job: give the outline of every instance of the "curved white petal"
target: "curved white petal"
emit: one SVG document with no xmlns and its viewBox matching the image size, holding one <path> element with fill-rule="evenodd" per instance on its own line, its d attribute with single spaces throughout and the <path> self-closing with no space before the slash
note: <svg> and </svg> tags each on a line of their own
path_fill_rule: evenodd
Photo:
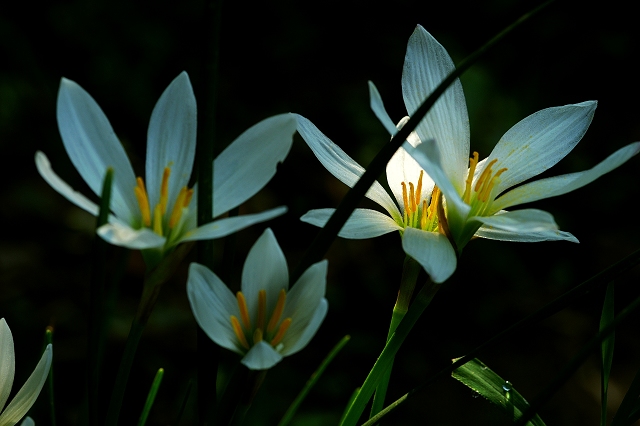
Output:
<svg viewBox="0 0 640 426">
<path fill-rule="evenodd" d="M 251 370 L 260 370 L 269 369 L 282 360 L 283 356 L 276 351 L 273 347 L 264 341 L 261 341 L 254 345 L 241 360 L 241 363 Z"/>
<path fill-rule="evenodd" d="M 550 168 L 567 155 L 577 144 L 586 132 L 591 122 L 597 105 L 594 100 L 582 103 L 544 109 L 533 114 L 522 120 L 507 131 L 497 144 L 488 158 L 488 162 L 498 159 L 493 167 L 494 171 L 507 168 L 496 185 L 496 194 L 525 180 L 537 175 Z"/>
<path fill-rule="evenodd" d="M 240 318 L 237 300 L 229 289 L 217 276 L 205 266 L 195 263 L 190 263 L 187 284 L 187 293 L 192 311 L 197 322 L 204 332 L 218 345 L 241 354 L 245 352 L 241 348 L 231 325 L 230 316 L 233 315 Z"/>
<path fill-rule="evenodd" d="M 538 180 L 518 187 L 506 193 L 492 203 L 492 210 L 496 211 L 516 205 L 561 195 L 572 191 L 582 187 L 592 182 L 601 176 L 620 166 L 640 151 L 640 142 L 635 142 L 620 149 L 615 152 L 591 169 L 581 172 L 574 173 Z"/>
<path fill-rule="evenodd" d="M 51 187 L 77 206 L 95 216 L 98 216 L 99 207 L 93 202 L 80 193 L 76 191 L 59 177 L 52 169 L 49 160 L 43 152 L 37 151 L 35 155 L 35 159 L 37 170 L 43 178 Z"/>
<path fill-rule="evenodd" d="M 404 148 L 400 147 L 392 157 L 388 163 L 386 168 L 387 180 L 390 188 L 403 212 L 405 209 L 402 183 L 406 184 L 407 197 L 410 193 L 410 184 L 413 184 L 415 192 L 417 190 L 417 186 L 421 171 L 423 176 L 421 189 L 420 200 L 429 199 L 434 187 L 434 182 L 431 178 L 420 166 L 412 156 L 408 154 Z M 412 132 L 407 140 L 411 146 L 415 147 L 421 143 L 415 132 Z M 405 117 L 398 123 L 397 128 L 400 129 L 405 125 L 410 117 Z"/>
<path fill-rule="evenodd" d="M 35 423 L 32 418 L 31 418 L 27 416 L 23 421 L 21 424 L 21 426 L 35 426 Z"/>
<path fill-rule="evenodd" d="M 321 163 L 328 171 L 338 179 L 349 187 L 353 187 L 362 175 L 365 170 L 319 130 L 314 124 L 307 119 L 299 115 L 296 115 L 298 132 L 308 145 Z M 374 182 L 367 192 L 366 197 L 381 205 L 391 216 L 399 220 L 401 216 L 399 211 L 395 204 L 389 195 L 377 181 Z"/>
<path fill-rule="evenodd" d="M 372 238 L 402 229 L 395 221 L 385 214 L 373 210 L 365 209 L 355 209 L 355 210 L 337 235 L 343 238 L 354 239 L 363 239 Z M 335 210 L 328 208 L 312 210 L 304 214 L 299 220 L 323 228 Z"/>
<path fill-rule="evenodd" d="M 230 144 L 214 161 L 214 199 L 213 203 L 214 217 L 224 213 L 241 204 L 263 188 L 275 174 L 277 165 L 285 159 L 291 147 L 296 126 L 295 117 L 291 114 L 280 114 L 263 120 L 248 129 Z"/>
<path fill-rule="evenodd" d="M 200 240 L 220 238 L 231 234 L 254 224 L 260 223 L 269 220 L 286 213 L 287 208 L 283 206 L 255 214 L 250 214 L 220 219 L 191 230 L 182 237 L 179 242 Z"/>
<path fill-rule="evenodd" d="M 295 338 L 289 346 L 285 343 L 282 353 L 285 357 L 291 355 L 301 350 L 306 346 L 316 333 L 326 316 L 328 309 L 328 302 L 324 297 L 320 302 L 315 310 L 313 315 L 307 324 L 306 328 L 299 330 L 293 330 L 289 329 L 288 333 L 295 334 Z M 286 342 L 288 335 L 285 335 L 285 342 Z"/>
<path fill-rule="evenodd" d="M 33 372 L 0 416 L 0 424 L 5 425 L 13 425 L 23 418 L 37 398 L 48 376 L 52 360 L 52 345 L 48 344 L 41 358 Z"/>
<path fill-rule="evenodd" d="M 267 299 L 266 312 L 272 312 L 276 304 L 281 289 L 288 290 L 289 280 L 288 268 L 285 257 L 271 229 L 267 228 L 254 244 L 247 255 L 242 271 L 241 288 L 246 300 L 251 318 L 257 318 L 258 310 L 259 290 L 265 290 Z"/>
<path fill-rule="evenodd" d="M 59 130 L 66 150 L 72 162 L 82 177 L 95 194 L 100 196 L 103 178 L 108 167 L 112 167 L 114 171 L 111 204 L 112 211 L 122 220 L 131 223 L 134 218 L 138 216 L 139 208 L 134 192 L 136 182 L 133 170 L 124 149 L 114 133 L 109 121 L 93 98 L 75 82 L 62 77 L 57 102 L 57 118 Z"/>
<path fill-rule="evenodd" d="M 196 100 L 187 73 L 183 71 L 167 87 L 156 104 L 152 113 L 147 134 L 146 177 L 146 188 L 152 210 L 159 202 L 161 184 L 165 167 L 170 167 L 171 172 L 168 184 L 168 201 L 167 210 L 171 212 L 180 189 L 188 184 L 193 166 L 196 144 L 197 113 Z"/>
<path fill-rule="evenodd" d="M 457 264 L 457 258 L 454 250 L 446 236 L 439 233 L 424 231 L 413 228 L 406 228 L 403 236 L 402 243 L 405 253 L 415 259 L 425 270 L 429 275 L 434 283 L 441 283 L 447 280 L 455 271 Z"/>
<path fill-rule="evenodd" d="M 475 236 L 478 237 L 496 240 L 518 242 L 536 242 L 562 240 L 578 243 L 579 242 L 575 236 L 568 232 L 550 229 L 540 231 L 528 232 L 517 232 L 509 231 L 483 226 L 476 232 Z"/>
<path fill-rule="evenodd" d="M 4 318 L 0 319 L 0 413 L 8 398 L 13 384 L 15 368 L 15 356 L 13 338 L 10 330 Z"/>
<path fill-rule="evenodd" d="M 372 81 L 368 81 L 369 92 L 370 96 L 370 106 L 372 110 L 376 116 L 381 122 L 387 131 L 393 136 L 398 132 L 394 123 L 389 116 L 385 108 L 379 92 Z"/>
<path fill-rule="evenodd" d="M 416 131 L 422 141 L 434 139 L 441 154 L 443 170 L 458 191 L 462 192 L 463 181 L 468 163 L 469 149 L 469 122 L 465 98 L 460 81 L 457 78 L 438 100 L 417 127 Z M 408 114 L 412 116 L 421 104 L 450 73 L 454 71 L 455 67 L 446 50 L 422 27 L 418 25 L 409 39 L 402 76 L 402 91 Z"/>
<path fill-rule="evenodd" d="M 477 216 L 470 218 L 470 220 L 476 220 L 484 224 L 485 228 L 487 227 L 507 231 L 514 232 L 531 233 L 540 232 L 548 230 L 558 230 L 558 227 L 554 220 L 553 216 L 548 212 L 536 209 L 524 209 L 513 211 L 502 211 L 494 215 L 485 217 Z"/>
<path fill-rule="evenodd" d="M 115 245 L 132 249 L 139 249 L 160 248 L 166 243 L 166 238 L 155 233 L 149 228 L 134 229 L 124 223 L 117 221 L 113 221 L 98 228 L 97 233 L 106 241 Z"/>
</svg>

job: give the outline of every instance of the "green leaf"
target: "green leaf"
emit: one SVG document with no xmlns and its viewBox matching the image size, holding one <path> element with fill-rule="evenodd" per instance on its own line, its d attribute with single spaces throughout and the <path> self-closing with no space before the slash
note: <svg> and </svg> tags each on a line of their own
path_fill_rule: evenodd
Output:
<svg viewBox="0 0 640 426">
<path fill-rule="evenodd" d="M 614 342 L 614 331 L 609 336 L 604 339 L 601 344 L 602 365 L 601 376 L 601 426 L 606 426 L 607 422 L 607 401 L 608 385 L 613 356 Z M 614 286 L 612 282 L 607 287 L 600 324 L 600 332 L 614 320 Z"/>
<path fill-rule="evenodd" d="M 529 408 L 529 404 L 513 387 L 510 382 L 504 380 L 479 360 L 476 358 L 459 367 L 452 372 L 452 377 L 459 381 L 488 400 L 502 409 L 516 420 L 520 418 L 525 411 Z M 545 424 L 537 414 L 527 425 L 544 426 Z"/>
<path fill-rule="evenodd" d="M 160 368 L 157 372 L 155 377 L 153 381 L 144 406 L 140 417 L 138 422 L 138 426 L 144 426 L 148 417 L 149 413 L 154 402 L 164 374 L 164 369 Z"/>
</svg>

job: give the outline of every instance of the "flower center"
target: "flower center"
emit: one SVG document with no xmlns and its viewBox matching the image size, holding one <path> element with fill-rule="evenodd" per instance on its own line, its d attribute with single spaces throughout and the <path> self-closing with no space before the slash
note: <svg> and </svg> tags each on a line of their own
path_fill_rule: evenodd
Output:
<svg viewBox="0 0 640 426">
<path fill-rule="evenodd" d="M 429 203 L 426 198 L 421 200 L 422 182 L 424 171 L 421 170 L 416 187 L 412 182 L 408 182 L 409 189 L 407 191 L 407 183 L 401 182 L 403 197 L 404 209 L 402 226 L 407 227 L 411 227 L 429 231 L 434 231 L 438 224 L 437 208 L 440 197 L 440 191 L 438 187 L 434 187 Z"/>
<path fill-rule="evenodd" d="M 168 184 L 171 171 L 169 167 L 165 167 L 161 185 L 159 202 L 152 211 L 149 202 L 149 200 L 143 179 L 137 176 L 137 186 L 133 188 L 140 208 L 142 219 L 142 225 L 149 228 L 152 228 L 154 232 L 161 236 L 168 234 L 180 221 L 184 208 L 188 207 L 193 195 L 193 189 L 188 189 L 186 186 L 181 189 L 176 199 L 171 212 L 167 216 L 168 196 Z"/>
<path fill-rule="evenodd" d="M 267 341 L 272 347 L 277 348 L 281 343 L 286 333 L 292 322 L 292 318 L 286 318 L 281 321 L 281 317 L 283 312 L 286 300 L 286 291 L 281 288 L 276 305 L 269 317 L 267 316 L 266 295 L 266 290 L 263 289 L 258 292 L 258 311 L 257 316 L 252 324 L 245 297 L 241 291 L 237 292 L 237 302 L 240 313 L 240 320 L 234 315 L 230 315 L 230 321 L 235 334 L 240 344 L 244 349 L 248 350 L 254 345 L 263 340 Z"/>
<path fill-rule="evenodd" d="M 494 189 L 496 185 L 500 182 L 500 176 L 509 169 L 503 168 L 494 172 L 493 167 L 498 160 L 495 159 L 490 162 L 486 166 L 480 175 L 476 180 L 474 186 L 473 180 L 479 157 L 478 153 L 474 152 L 470 160 L 469 172 L 466 181 L 465 191 L 463 195 L 464 202 L 471 206 L 473 215 L 481 214 L 487 210 L 495 198 Z"/>
</svg>

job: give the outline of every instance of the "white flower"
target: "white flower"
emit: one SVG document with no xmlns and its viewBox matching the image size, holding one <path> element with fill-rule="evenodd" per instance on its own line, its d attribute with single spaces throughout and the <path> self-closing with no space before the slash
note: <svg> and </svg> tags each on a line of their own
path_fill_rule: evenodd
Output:
<svg viewBox="0 0 640 426">
<path fill-rule="evenodd" d="M 235 296 L 223 282 L 205 266 L 195 263 L 190 264 L 187 291 L 193 313 L 199 325 L 211 339 L 219 345 L 242 355 L 242 363 L 252 370 L 269 369 L 284 357 L 295 353 L 304 348 L 317 331 L 327 312 L 328 304 L 324 297 L 326 285 L 327 261 L 321 261 L 309 267 L 289 291 L 289 278 L 286 260 L 271 230 L 267 229 L 252 247 L 244 264 L 241 281 L 241 290 Z"/>
<path fill-rule="evenodd" d="M 76 83 L 65 78 L 61 80 L 57 103 L 57 116 L 60 133 L 66 150 L 72 162 L 82 177 L 95 194 L 99 196 L 107 167 L 113 168 L 114 174 L 109 222 L 98 230 L 101 237 L 112 244 L 137 249 L 155 250 L 162 254 L 181 242 L 222 237 L 251 225 L 283 214 L 287 208 L 281 207 L 257 214 L 225 218 L 197 227 L 196 198 L 196 188 L 187 188 L 193 165 L 196 145 L 196 102 L 187 73 L 183 71 L 166 89 L 154 108 L 149 125 L 146 164 L 146 178 L 136 177 L 123 147 L 115 135 L 107 118 L 93 98 Z M 213 216 L 217 217 L 238 206 L 259 191 L 275 173 L 277 163 L 283 160 L 289 152 L 295 127 L 295 118 L 290 114 L 282 114 L 265 119 L 247 130 L 228 146 L 214 161 L 214 185 Z M 35 157 L 38 170 L 44 179 L 56 190 L 72 202 L 92 214 L 97 215 L 98 206 L 80 193 L 76 192 L 54 173 L 46 156 L 38 151 Z"/>
<path fill-rule="evenodd" d="M 35 369 L 31 375 L 9 404 L 4 408 L 12 388 L 15 369 L 15 357 L 13 340 L 11 332 L 4 318 L 0 320 L 0 413 L 0 426 L 13 426 L 27 413 L 37 398 L 47 378 L 52 360 L 52 345 L 48 344 L 42 356 Z M 32 419 L 28 418 L 22 423 L 24 425 L 33 424 Z"/>
</svg>

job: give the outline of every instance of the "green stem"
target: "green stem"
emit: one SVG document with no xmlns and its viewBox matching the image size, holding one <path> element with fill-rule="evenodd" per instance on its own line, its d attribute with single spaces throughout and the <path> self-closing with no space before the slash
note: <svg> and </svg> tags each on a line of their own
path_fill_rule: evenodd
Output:
<svg viewBox="0 0 640 426">
<path fill-rule="evenodd" d="M 162 380 L 164 372 L 164 368 L 160 368 L 157 372 L 144 405 L 140 418 L 138 422 L 138 426 L 145 426 L 149 413 L 154 402 Z"/>
<path fill-rule="evenodd" d="M 383 374 L 388 369 L 392 362 L 395 355 L 420 316 L 432 300 L 440 286 L 429 281 L 423 287 L 417 295 L 413 303 L 410 307 L 406 315 L 388 341 L 362 386 L 358 394 L 351 405 L 341 425 L 346 426 L 355 425 L 359 419 Z"/>
<path fill-rule="evenodd" d="M 387 338 L 388 341 L 407 312 L 409 308 L 410 301 L 421 269 L 421 265 L 411 257 L 407 255 L 404 262 L 400 286 L 396 303 L 393 309 L 392 317 Z M 393 358 L 391 364 L 381 379 L 376 389 L 372 404 L 370 417 L 375 416 L 384 406 L 384 402 L 393 366 Z"/>
<path fill-rule="evenodd" d="M 50 422 L 52 426 L 56 426 L 55 402 L 54 395 L 54 386 L 53 367 L 53 363 L 50 368 L 47 381 L 50 414 Z M 53 326 L 47 326 L 45 334 L 45 347 L 50 344 L 52 344 L 53 334 Z"/>
</svg>

